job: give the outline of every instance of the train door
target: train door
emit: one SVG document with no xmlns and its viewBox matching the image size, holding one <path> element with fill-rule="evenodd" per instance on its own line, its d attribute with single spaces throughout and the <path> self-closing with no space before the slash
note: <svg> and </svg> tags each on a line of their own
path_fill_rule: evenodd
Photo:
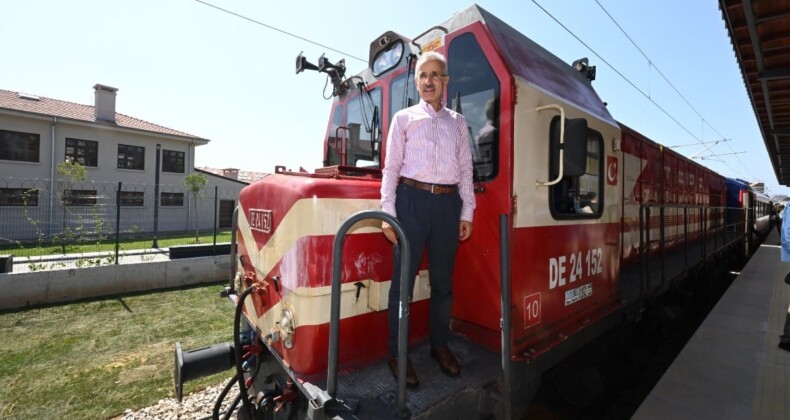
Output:
<svg viewBox="0 0 790 420">
<path fill-rule="evenodd" d="M 510 213 L 510 190 L 509 185 L 512 108 L 513 98 L 512 79 L 496 51 L 485 28 L 478 22 L 459 33 L 450 33 L 445 39 L 449 78 L 447 90 L 447 106 L 463 114 L 468 124 L 468 138 L 473 157 L 476 204 L 473 235 L 459 247 L 454 278 L 454 329 L 463 330 L 474 339 L 494 347 L 499 345 L 500 298 L 499 215 Z"/>
</svg>

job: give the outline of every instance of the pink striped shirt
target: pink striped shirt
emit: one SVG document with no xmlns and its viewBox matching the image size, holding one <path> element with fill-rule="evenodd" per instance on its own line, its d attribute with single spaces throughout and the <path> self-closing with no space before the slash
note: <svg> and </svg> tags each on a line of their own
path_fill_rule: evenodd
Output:
<svg viewBox="0 0 790 420">
<path fill-rule="evenodd" d="M 386 147 L 386 156 L 381 189 L 381 205 L 384 212 L 397 217 L 395 206 L 396 190 L 400 176 L 431 184 L 449 184 L 458 186 L 460 196 L 463 201 L 461 220 L 472 222 L 474 209 L 476 205 L 473 187 L 473 177 L 472 158 L 468 138 L 468 127 L 464 116 L 443 106 L 437 113 L 428 102 L 421 100 L 418 104 L 398 112 L 393 116 Z"/>
</svg>

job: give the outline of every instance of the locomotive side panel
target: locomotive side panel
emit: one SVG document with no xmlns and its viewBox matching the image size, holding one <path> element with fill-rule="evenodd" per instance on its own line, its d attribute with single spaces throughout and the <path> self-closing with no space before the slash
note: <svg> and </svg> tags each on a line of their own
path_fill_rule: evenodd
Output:
<svg viewBox="0 0 790 420">
<path fill-rule="evenodd" d="M 623 175 L 625 182 L 622 189 L 623 199 L 623 220 L 622 235 L 623 247 L 622 262 L 624 268 L 632 266 L 639 262 L 640 254 L 639 244 L 640 238 L 640 209 L 643 204 L 659 204 L 661 199 L 660 188 L 661 177 L 660 160 L 660 150 L 658 145 L 625 126 L 621 125 L 623 129 L 621 147 L 622 147 Z M 650 231 L 654 234 L 658 231 Z"/>
<path fill-rule="evenodd" d="M 516 79 L 518 96 L 515 112 L 513 158 L 514 162 L 513 185 L 515 204 L 511 237 L 513 328 L 514 357 L 529 359 L 540 356 L 619 308 L 617 281 L 619 271 L 621 202 L 619 192 L 623 181 L 619 167 L 620 160 L 614 151 L 614 140 L 620 137 L 618 128 L 520 79 Z M 557 104 L 563 108 L 566 119 L 580 118 L 587 121 L 588 131 L 586 168 L 581 176 L 566 176 L 554 186 L 538 185 L 537 181 L 549 181 L 555 174 L 551 167 L 551 126 L 559 121 L 555 110 L 538 110 L 538 106 Z"/>
<path fill-rule="evenodd" d="M 657 255 L 660 246 L 658 240 L 663 226 L 664 250 L 676 249 L 685 245 L 686 241 L 695 242 L 702 240 L 705 228 L 717 231 L 724 227 L 724 208 L 726 203 L 724 178 L 716 173 L 649 139 L 627 126 L 620 124 L 623 129 L 622 141 L 625 185 L 623 191 L 624 210 L 623 227 L 623 246 L 622 259 L 624 267 L 633 267 L 640 262 L 640 212 L 647 228 L 642 233 L 642 238 L 651 240 L 646 249 L 650 255 Z"/>
</svg>

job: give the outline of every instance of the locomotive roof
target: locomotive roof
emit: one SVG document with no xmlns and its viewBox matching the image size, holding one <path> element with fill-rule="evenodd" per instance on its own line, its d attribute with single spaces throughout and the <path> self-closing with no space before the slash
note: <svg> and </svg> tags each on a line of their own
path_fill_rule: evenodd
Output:
<svg viewBox="0 0 790 420">
<path fill-rule="evenodd" d="M 613 125 L 617 125 L 605 105 L 584 75 L 573 68 L 569 63 L 562 60 L 495 16 L 479 6 L 475 4 L 457 13 L 442 25 L 451 32 L 480 20 L 488 27 L 493 37 L 499 52 L 511 73 L 532 85 L 550 94 L 576 106 Z"/>
</svg>

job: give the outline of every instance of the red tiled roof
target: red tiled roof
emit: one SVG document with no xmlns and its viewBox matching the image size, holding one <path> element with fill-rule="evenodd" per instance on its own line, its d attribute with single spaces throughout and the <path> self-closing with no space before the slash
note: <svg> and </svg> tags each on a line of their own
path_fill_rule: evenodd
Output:
<svg viewBox="0 0 790 420">
<path fill-rule="evenodd" d="M 99 120 L 95 118 L 94 106 L 86 105 L 38 96 L 31 97 L 31 95 L 0 89 L 0 109 L 12 110 L 89 122 L 97 124 L 139 130 L 155 133 L 171 135 L 209 141 L 200 137 L 118 113 L 115 114 L 115 123 L 109 121 Z"/>
<path fill-rule="evenodd" d="M 242 170 L 238 170 L 238 177 L 236 180 L 249 184 L 253 183 L 269 175 L 268 173 Z M 224 174 L 224 170 L 219 168 L 203 167 L 197 167 L 196 169 L 212 173 L 216 175 L 231 179 L 234 178 L 229 177 Z"/>
</svg>

